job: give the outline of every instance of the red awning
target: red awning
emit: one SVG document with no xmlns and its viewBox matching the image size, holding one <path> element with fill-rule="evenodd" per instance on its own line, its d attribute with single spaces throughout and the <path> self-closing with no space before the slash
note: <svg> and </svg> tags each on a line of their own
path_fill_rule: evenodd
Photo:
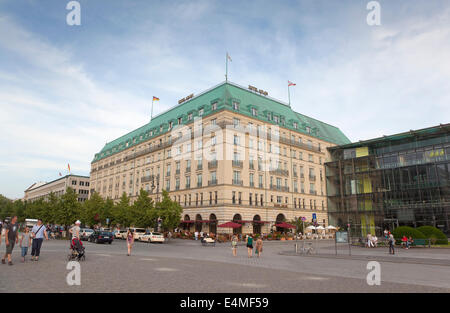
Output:
<svg viewBox="0 0 450 313">
<path fill-rule="evenodd" d="M 236 223 L 232 222 L 228 222 L 220 225 L 218 225 L 218 227 L 227 228 L 238 228 L 242 226 L 243 225 Z"/>
<path fill-rule="evenodd" d="M 190 223 L 194 223 L 194 221 L 190 220 L 184 220 L 179 223 L 185 223 L 189 224 Z"/>
<path fill-rule="evenodd" d="M 195 223 L 206 223 L 217 222 L 215 220 L 196 220 Z"/>
<path fill-rule="evenodd" d="M 254 222 L 252 223 L 259 224 L 264 224 L 269 223 L 271 222 L 265 221 L 257 221 L 255 220 L 251 222 Z"/>
<path fill-rule="evenodd" d="M 295 229 L 296 227 L 296 226 L 283 222 L 275 225 L 277 227 L 284 228 L 288 228 Z"/>
<path fill-rule="evenodd" d="M 244 224 L 245 223 L 250 223 L 254 221 L 237 220 L 236 220 L 232 222 Z"/>
</svg>

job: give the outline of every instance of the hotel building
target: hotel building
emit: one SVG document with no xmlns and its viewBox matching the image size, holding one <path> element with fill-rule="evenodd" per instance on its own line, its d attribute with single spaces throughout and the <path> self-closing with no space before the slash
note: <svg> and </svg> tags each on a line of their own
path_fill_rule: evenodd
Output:
<svg viewBox="0 0 450 313">
<path fill-rule="evenodd" d="M 95 156 L 91 164 L 91 193 L 95 190 L 103 197 L 118 200 L 124 191 L 134 200 L 142 189 L 147 190 L 154 201 L 160 200 L 162 189 L 167 190 L 171 198 L 183 207 L 182 224 L 185 229 L 214 232 L 229 232 L 216 227 L 220 224 L 233 220 L 243 226 L 235 232 L 250 233 L 269 232 L 277 222 L 293 220 L 300 217 L 305 217 L 323 226 L 328 224 L 324 163 L 329 157 L 328 147 L 351 143 L 338 128 L 296 112 L 288 105 L 268 96 L 266 92 L 251 86 L 247 88 L 228 82 L 224 82 L 196 96 L 191 95 L 179 101 L 178 105 L 154 118 L 147 124 L 107 144 Z"/>
</svg>

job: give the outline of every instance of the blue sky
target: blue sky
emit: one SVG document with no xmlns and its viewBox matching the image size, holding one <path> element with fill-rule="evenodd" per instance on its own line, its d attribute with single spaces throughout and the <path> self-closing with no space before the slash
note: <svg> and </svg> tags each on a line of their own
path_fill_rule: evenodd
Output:
<svg viewBox="0 0 450 313">
<path fill-rule="evenodd" d="M 66 20 L 68 0 L 0 0 L 0 193 L 12 198 L 23 198 L 23 191 L 34 182 L 52 180 L 65 173 L 69 162 L 73 173 L 88 175 L 92 158 L 106 143 L 146 123 L 149 119 L 151 99 L 153 95 L 162 99 L 154 109 L 155 115 L 175 105 L 179 99 L 191 93 L 199 93 L 224 80 L 225 52 L 229 52 L 233 60 L 229 67 L 230 81 L 246 86 L 250 84 L 268 91 L 270 96 L 287 101 L 286 83 L 289 79 L 298 85 L 290 90 L 292 106 L 297 111 L 339 127 L 353 141 L 450 122 L 450 1 L 380 1 L 382 26 L 367 26 L 367 0 L 339 1 L 235 1 L 231 0 L 185 1 L 81 0 L 81 26 L 67 26 Z"/>
</svg>

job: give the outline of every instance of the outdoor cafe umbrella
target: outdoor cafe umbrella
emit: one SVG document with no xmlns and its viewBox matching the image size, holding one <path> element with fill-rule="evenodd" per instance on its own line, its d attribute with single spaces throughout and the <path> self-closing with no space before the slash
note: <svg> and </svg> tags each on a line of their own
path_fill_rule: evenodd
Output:
<svg viewBox="0 0 450 313">
<path fill-rule="evenodd" d="M 331 230 L 337 230 L 337 228 L 331 225 L 330 225 L 326 227 L 326 229 Z"/>
<path fill-rule="evenodd" d="M 308 229 L 314 229 L 315 231 L 316 227 L 311 225 L 305 228 Z"/>
<path fill-rule="evenodd" d="M 275 225 L 276 227 L 285 228 L 295 229 L 296 227 L 296 226 L 289 224 L 285 222 L 280 222 L 282 223 L 279 223 Z"/>
<path fill-rule="evenodd" d="M 316 230 L 324 230 L 326 229 L 322 226 L 318 226 L 317 225 Z"/>
<path fill-rule="evenodd" d="M 236 223 L 232 222 L 228 222 L 223 224 L 217 226 L 217 227 L 226 228 L 238 228 L 242 226 L 243 225 Z"/>
</svg>

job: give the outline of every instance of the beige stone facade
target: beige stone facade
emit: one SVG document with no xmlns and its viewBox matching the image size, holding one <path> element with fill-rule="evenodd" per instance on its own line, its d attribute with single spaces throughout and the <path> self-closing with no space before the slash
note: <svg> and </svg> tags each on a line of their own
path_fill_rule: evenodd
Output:
<svg viewBox="0 0 450 313">
<path fill-rule="evenodd" d="M 90 178 L 87 176 L 72 175 L 70 174 L 50 182 L 46 183 L 41 182 L 39 183 L 35 183 L 25 190 L 24 200 L 29 201 L 35 201 L 41 199 L 47 200 L 52 191 L 56 196 L 62 196 L 66 191 L 67 187 L 71 187 L 77 193 L 79 202 L 83 202 L 88 199 L 89 195 L 90 183 Z"/>
<path fill-rule="evenodd" d="M 170 131 L 92 163 L 90 176 L 91 192 L 95 190 L 105 198 L 109 197 L 117 201 L 124 191 L 135 200 L 141 188 L 148 191 L 152 199 L 156 201 L 160 200 L 162 188 L 168 190 L 171 198 L 179 202 L 183 209 L 182 219 L 192 221 L 181 224 L 186 228 L 215 232 L 217 225 L 230 221 L 241 220 L 243 233 L 259 232 L 266 233 L 270 231 L 275 223 L 282 220 L 287 222 L 299 217 L 306 217 L 308 221 L 312 220 L 313 212 L 317 217 L 317 224 L 328 226 L 324 162 L 328 160 L 329 156 L 326 148 L 334 144 L 303 133 L 259 120 L 240 113 L 227 110 L 219 110 L 213 114 L 178 128 L 172 125 Z M 217 232 L 230 232 L 230 230 L 218 228 Z"/>
</svg>

